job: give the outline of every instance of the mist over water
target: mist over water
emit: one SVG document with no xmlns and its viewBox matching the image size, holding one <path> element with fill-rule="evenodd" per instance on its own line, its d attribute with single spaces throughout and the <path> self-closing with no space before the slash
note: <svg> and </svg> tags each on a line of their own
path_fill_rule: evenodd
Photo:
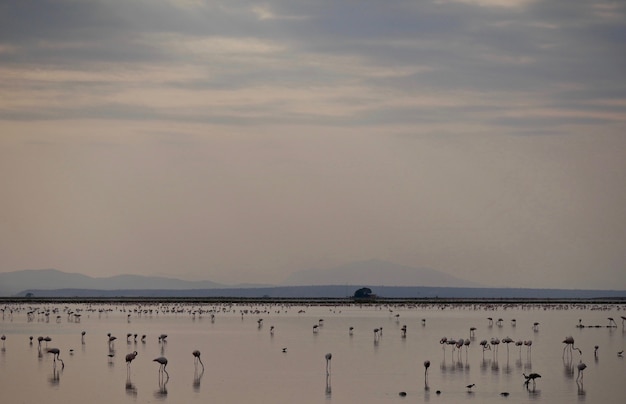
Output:
<svg viewBox="0 0 626 404">
<path fill-rule="evenodd" d="M 198 304 L 166 303 L 5 305 L 0 324 L 0 335 L 5 335 L 0 347 L 0 389 L 4 402 L 45 403 L 139 403 L 152 402 L 287 403 L 472 402 L 534 402 L 557 403 L 586 402 L 621 402 L 626 398 L 625 359 L 617 355 L 626 346 L 626 331 L 620 316 L 626 316 L 625 305 L 573 304 L 551 304 L 395 305 L 379 304 L 355 305 Z M 455 345 L 439 343 L 444 337 L 449 340 L 469 339 L 470 343 L 457 349 Z M 539 373 L 541 377 L 525 385 L 524 375 Z M 58 362 L 46 349 L 55 347 L 60 350 Z M 568 335 L 574 338 L 573 351 L 563 342 Z M 159 357 L 167 358 L 165 372 L 160 371 Z M 579 378 L 578 366 L 581 360 L 587 365 Z M 489 340 L 490 349 L 483 351 L 480 341 Z M 52 341 L 38 343 L 38 336 L 50 337 Z M 136 352 L 129 367 L 125 355 Z M 532 341 L 532 345 L 516 345 L 515 341 Z M 202 363 L 191 353 L 198 349 Z M 425 376 L 424 361 L 431 361 Z M 115 339 L 109 344 L 109 332 Z"/>
</svg>

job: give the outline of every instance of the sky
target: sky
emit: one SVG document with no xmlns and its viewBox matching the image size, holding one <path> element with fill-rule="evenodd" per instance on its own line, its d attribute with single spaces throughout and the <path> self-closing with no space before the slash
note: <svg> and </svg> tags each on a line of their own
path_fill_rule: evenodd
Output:
<svg viewBox="0 0 626 404">
<path fill-rule="evenodd" d="M 101 277 L 119 274 L 157 275 L 227 283 L 279 283 L 295 271 L 314 268 L 329 269 L 356 261 L 378 259 L 419 268 L 430 268 L 489 286 L 548 288 L 626 289 L 626 3 L 619 1 L 567 0 L 445 0 L 417 1 L 319 0 L 219 1 L 183 0 L 20 0 L 0 3 L 0 272 L 49 268 Z"/>
</svg>

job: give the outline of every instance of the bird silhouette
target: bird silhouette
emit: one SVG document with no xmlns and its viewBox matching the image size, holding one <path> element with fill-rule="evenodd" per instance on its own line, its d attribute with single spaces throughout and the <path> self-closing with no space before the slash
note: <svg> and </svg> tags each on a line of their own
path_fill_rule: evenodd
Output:
<svg viewBox="0 0 626 404">
<path fill-rule="evenodd" d="M 166 372 L 166 367 L 168 363 L 168 359 L 162 356 L 154 359 L 152 360 L 159 363 L 160 365 L 159 369 L 159 373 L 163 373 L 167 375 L 169 379 L 169 375 L 167 371 Z"/>
<path fill-rule="evenodd" d="M 577 366 L 578 371 L 577 382 L 580 378 L 581 382 L 583 378 L 584 377 L 583 372 L 587 365 L 580 360 L 579 364 Z"/>
<path fill-rule="evenodd" d="M 54 364 L 56 367 L 56 361 L 58 360 L 60 361 L 62 365 L 62 369 L 64 369 L 64 364 L 63 360 L 59 357 L 60 353 L 60 350 L 57 348 L 48 348 L 47 351 L 47 353 L 52 353 L 53 355 Z"/>
<path fill-rule="evenodd" d="M 204 366 L 202 362 L 200 357 L 201 353 L 199 350 L 194 350 L 192 353 L 194 357 L 194 364 L 195 362 L 197 366 L 198 361 L 202 367 L 202 370 L 204 370 Z"/>
<path fill-rule="evenodd" d="M 132 361 L 136 358 L 137 354 L 138 354 L 137 351 L 134 351 L 134 352 L 127 354 L 125 358 L 127 365 L 127 369 L 130 370 L 130 366 Z"/>
<path fill-rule="evenodd" d="M 527 376 L 524 372 L 523 375 L 525 378 L 526 379 L 524 383 L 528 387 L 530 381 L 534 382 L 533 383 L 533 386 L 535 386 L 536 381 L 534 381 L 538 378 L 541 378 L 541 375 L 537 373 L 531 373 Z"/>
<path fill-rule="evenodd" d="M 331 367 L 331 363 L 332 355 L 331 353 L 327 353 L 325 356 L 326 362 L 326 372 L 328 376 L 330 373 Z"/>
</svg>

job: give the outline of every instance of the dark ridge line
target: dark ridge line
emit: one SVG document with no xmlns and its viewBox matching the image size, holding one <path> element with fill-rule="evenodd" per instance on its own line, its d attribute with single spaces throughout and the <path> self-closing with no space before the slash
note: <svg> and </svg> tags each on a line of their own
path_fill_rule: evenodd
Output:
<svg viewBox="0 0 626 404">
<path fill-rule="evenodd" d="M 85 297 L 42 297 L 38 298 L 14 297 L 0 297 L 0 302 L 4 304 L 26 304 L 59 303 L 89 304 L 138 303 L 146 304 L 157 303 L 234 304 L 283 304 L 321 306 L 370 305 L 374 306 L 387 305 L 411 305 L 420 306 L 443 305 L 522 305 L 526 304 L 533 305 L 577 305 L 592 304 L 611 305 L 626 305 L 626 298 L 553 298 L 438 298 L 383 298 L 369 299 L 347 298 L 277 298 L 243 297 L 207 297 L 203 298 L 191 297 L 104 297 L 95 298 Z"/>
</svg>

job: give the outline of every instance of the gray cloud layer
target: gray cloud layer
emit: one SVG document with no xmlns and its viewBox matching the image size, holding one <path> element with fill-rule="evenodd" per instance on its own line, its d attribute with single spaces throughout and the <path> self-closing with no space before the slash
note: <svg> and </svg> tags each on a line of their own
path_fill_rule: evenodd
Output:
<svg viewBox="0 0 626 404">
<path fill-rule="evenodd" d="M 50 266 L 81 272 L 183 273 L 222 282 L 275 282 L 294 270 L 372 258 L 437 269 L 492 285 L 625 288 L 626 202 L 626 124 L 626 6 L 620 2 L 531 0 L 343 1 L 208 2 L 190 0 L 150 1 L 14 1 L 0 6 L 0 184 L 8 196 L 1 201 L 0 253 L 6 259 L 0 271 Z"/>
</svg>

